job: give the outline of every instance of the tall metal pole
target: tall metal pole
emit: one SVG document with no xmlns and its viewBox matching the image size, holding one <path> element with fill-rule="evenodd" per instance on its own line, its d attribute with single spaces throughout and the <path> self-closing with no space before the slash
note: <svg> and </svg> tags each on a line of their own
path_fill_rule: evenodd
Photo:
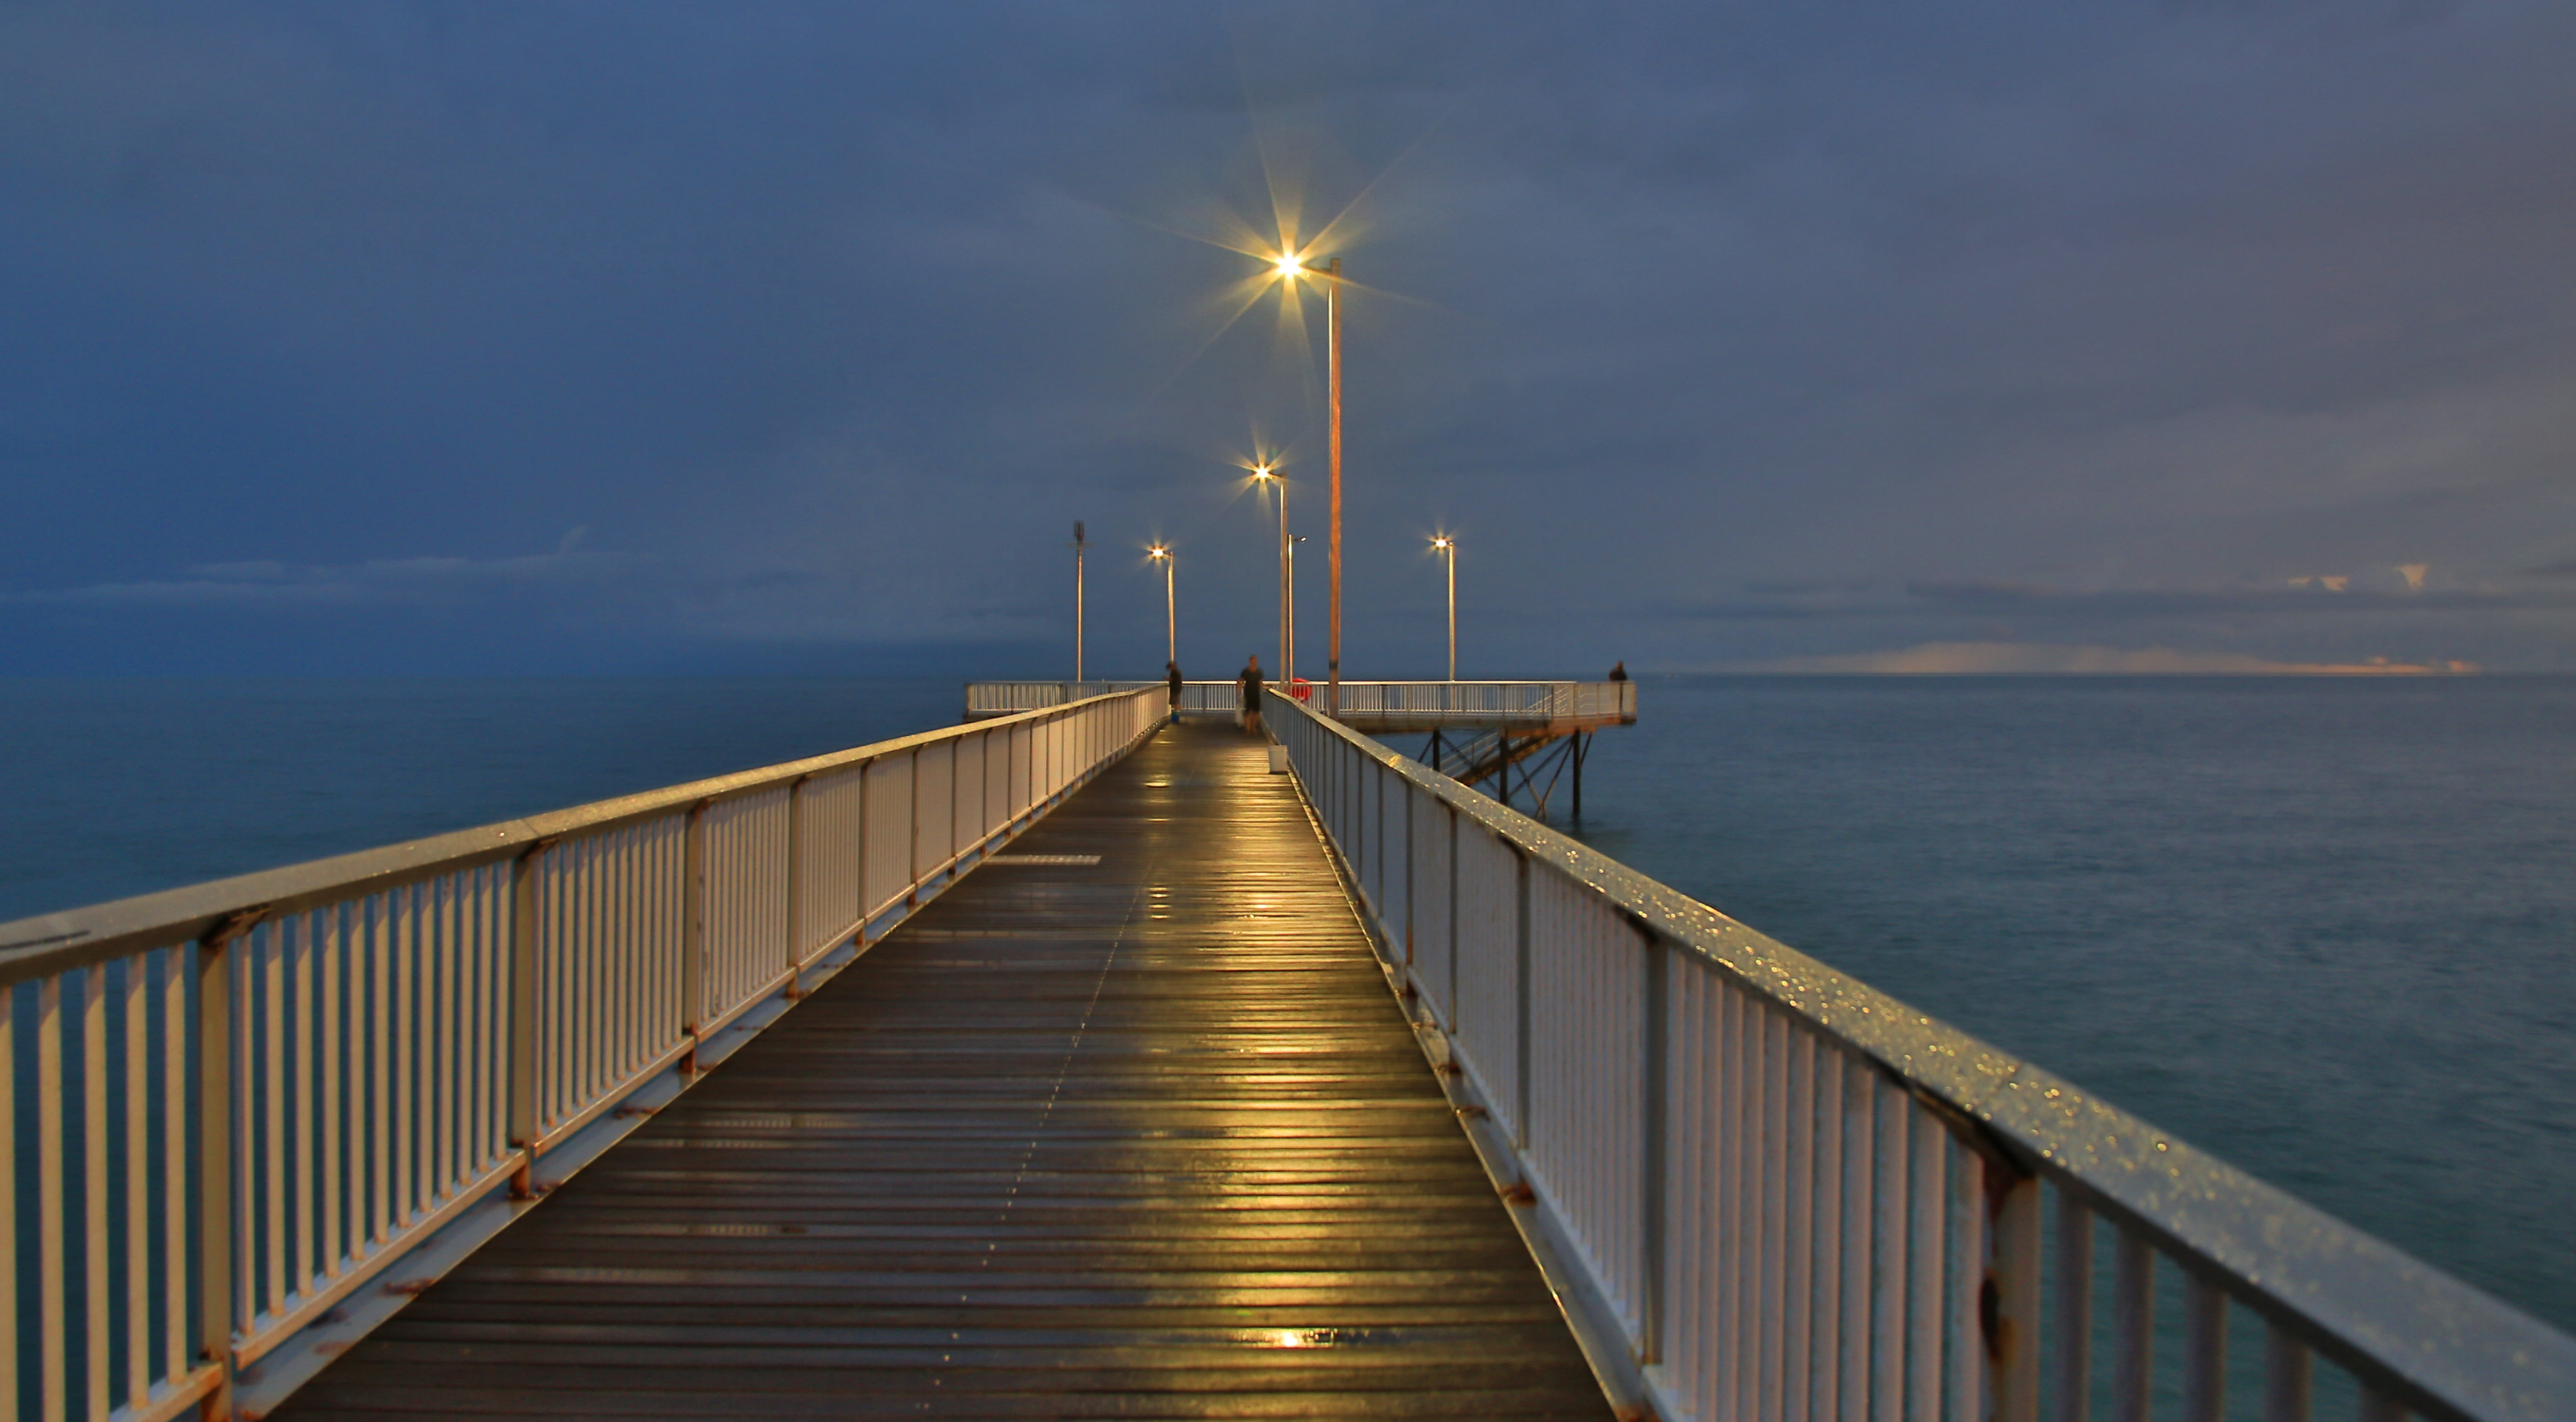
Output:
<svg viewBox="0 0 2576 1422">
<path fill-rule="evenodd" d="M 1455 561 L 1456 551 L 1454 539 L 1444 540 L 1447 568 L 1448 606 L 1448 680 L 1456 682 L 1456 612 Z"/>
<path fill-rule="evenodd" d="M 1302 537 L 1291 537 L 1285 541 L 1287 589 L 1293 605 L 1294 581 L 1294 542 L 1305 541 Z M 1289 629 L 1290 634 L 1289 655 L 1293 660 L 1294 646 L 1294 623 L 1292 614 Z M 1292 677 L 1283 680 L 1282 691 L 1293 695 L 1294 682 Z"/>
<path fill-rule="evenodd" d="M 1084 551 L 1086 547 L 1083 521 L 1077 521 L 1074 527 L 1075 537 L 1072 545 L 1076 553 L 1077 573 L 1077 614 L 1076 683 L 1083 681 L 1084 665 Z"/>
<path fill-rule="evenodd" d="M 1330 535 L 1329 548 L 1330 582 L 1327 713 L 1337 716 L 1340 708 L 1340 657 L 1342 634 L 1342 355 L 1340 287 L 1341 260 L 1337 256 L 1329 263 L 1327 284 L 1330 481 Z"/>
<path fill-rule="evenodd" d="M 1167 548 L 1162 555 L 1166 573 L 1167 627 L 1167 661 L 1176 665 L 1176 616 L 1174 608 L 1174 573 L 1176 565 L 1176 554 Z"/>
<path fill-rule="evenodd" d="M 1294 677 L 1294 610 L 1291 572 L 1292 556 L 1285 514 L 1286 486 L 1284 476 L 1275 479 L 1280 541 L 1280 643 L 1279 676 L 1283 687 L 1293 686 Z"/>
</svg>

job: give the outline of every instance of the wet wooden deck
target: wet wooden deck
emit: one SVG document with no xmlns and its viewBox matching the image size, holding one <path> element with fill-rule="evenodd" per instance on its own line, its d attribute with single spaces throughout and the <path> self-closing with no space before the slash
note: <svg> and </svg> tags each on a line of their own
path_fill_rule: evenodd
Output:
<svg viewBox="0 0 2576 1422">
<path fill-rule="evenodd" d="M 1013 843 L 306 1386 L 276 1418 L 444 1417 L 1607 1418 L 1609 1408 L 1413 1041 L 1287 777 L 1267 775 L 1260 743 L 1219 726 L 1168 729 Z"/>
</svg>

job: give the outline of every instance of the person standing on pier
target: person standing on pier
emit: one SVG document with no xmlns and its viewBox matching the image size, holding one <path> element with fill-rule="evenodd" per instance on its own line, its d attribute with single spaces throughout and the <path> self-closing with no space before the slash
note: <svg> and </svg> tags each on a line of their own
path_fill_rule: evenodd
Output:
<svg viewBox="0 0 2576 1422">
<path fill-rule="evenodd" d="M 1261 727 L 1259 699 L 1263 683 L 1257 653 L 1248 658 L 1247 665 L 1239 676 L 1240 704 L 1239 724 L 1246 730 L 1258 733 Z"/>
<path fill-rule="evenodd" d="M 1175 661 L 1167 661 L 1168 708 L 1170 721 L 1176 724 L 1181 712 L 1184 678 Z"/>
</svg>

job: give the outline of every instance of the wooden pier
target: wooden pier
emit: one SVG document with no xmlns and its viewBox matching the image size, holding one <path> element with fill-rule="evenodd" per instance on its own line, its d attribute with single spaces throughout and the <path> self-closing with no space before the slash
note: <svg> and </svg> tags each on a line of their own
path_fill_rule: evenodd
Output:
<svg viewBox="0 0 2576 1422">
<path fill-rule="evenodd" d="M 1405 1022 L 1299 795 L 1251 736 L 1198 723 L 1164 730 L 950 890 L 306 1385 L 274 1417 L 1607 1418 L 1610 1408 Z"/>
</svg>

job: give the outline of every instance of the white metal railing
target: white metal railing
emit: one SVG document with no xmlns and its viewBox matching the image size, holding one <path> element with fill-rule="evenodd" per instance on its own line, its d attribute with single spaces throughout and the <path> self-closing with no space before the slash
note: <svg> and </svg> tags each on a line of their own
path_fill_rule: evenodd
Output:
<svg viewBox="0 0 2576 1422">
<path fill-rule="evenodd" d="M 1551 682 L 1343 682 L 1339 715 L 1346 721 L 1400 719 L 1407 722 L 1449 720 L 1483 725 L 1636 719 L 1635 682 Z M 1307 704 L 1321 709 L 1317 697 L 1307 697 Z"/>
<path fill-rule="evenodd" d="M 0 926 L 0 1217 L 0 1383 L 18 1416 L 153 1419 L 267 1407 L 321 1362 L 318 1354 L 281 1369 L 282 1350 L 312 1326 L 390 1312 L 383 1281 L 410 1253 L 460 1247 L 441 1231 L 473 1210 L 492 1229 L 628 1128 L 644 1089 L 673 1091 L 885 928 L 1154 729 L 1165 709 L 1155 692 L 1113 695 L 357 854 Z M 19 1257 L 19 1210 L 34 1210 L 32 1257 Z"/>
<path fill-rule="evenodd" d="M 971 720 L 1061 705 L 1090 696 L 1152 690 L 1169 694 L 1167 681 L 1029 682 L 987 681 L 966 683 L 964 715 Z M 1240 706 L 1239 684 L 1231 680 L 1219 681 L 1185 681 L 1181 711 L 1186 714 L 1234 713 Z"/>
<path fill-rule="evenodd" d="M 1340 687 L 1342 719 L 1363 723 L 1391 720 L 1427 727 L 1443 722 L 1482 726 L 1636 720 L 1636 684 L 1631 681 L 1345 681 Z M 966 716 L 973 718 L 1062 704 L 1079 696 L 1164 686 L 1162 682 L 969 682 L 966 688 Z M 1239 706 L 1237 683 L 1230 681 L 1185 681 L 1183 713 L 1231 712 Z M 1326 691 L 1322 683 L 1299 682 L 1295 698 L 1320 709 Z"/>
<path fill-rule="evenodd" d="M 2405 1416 L 2521 1422 L 2576 1418 L 2576 1341 L 2037 1069 L 1919 1013 L 1275 694 L 1265 710 L 1433 1049 L 1461 1076 L 1472 1131 L 1511 1198 L 1613 1394 L 1667 1419 L 2013 1422 L 2146 1422 L 2151 1408 L 2195 1422 L 2236 1414 L 2300 1422 L 2324 1407 L 2380 1422 Z M 2231 1366 L 2231 1342 L 2260 1356 L 2260 1367 Z"/>
</svg>

